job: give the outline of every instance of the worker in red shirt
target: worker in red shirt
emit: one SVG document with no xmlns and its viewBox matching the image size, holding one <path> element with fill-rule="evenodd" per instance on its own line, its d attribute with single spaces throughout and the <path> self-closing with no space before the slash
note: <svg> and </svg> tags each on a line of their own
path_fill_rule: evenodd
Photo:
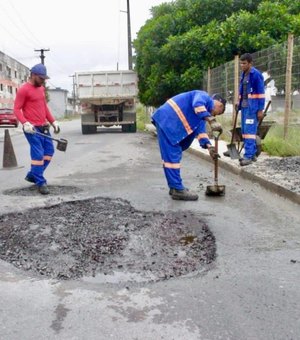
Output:
<svg viewBox="0 0 300 340">
<path fill-rule="evenodd" d="M 49 190 L 47 186 L 47 182 L 44 176 L 44 172 L 51 160 L 54 153 L 54 148 L 53 141 L 49 138 L 36 134 L 36 132 L 40 132 L 49 136 L 50 136 L 49 128 L 51 123 L 54 129 L 54 133 L 59 133 L 60 129 L 59 125 L 51 113 L 47 105 L 44 84 L 46 79 L 49 79 L 46 68 L 43 64 L 36 64 L 30 71 L 30 75 L 29 80 L 18 89 L 14 104 L 14 111 L 18 119 L 23 125 L 24 134 L 30 146 L 31 164 L 31 168 L 24 179 L 37 185 L 40 194 L 49 194 Z"/>
</svg>

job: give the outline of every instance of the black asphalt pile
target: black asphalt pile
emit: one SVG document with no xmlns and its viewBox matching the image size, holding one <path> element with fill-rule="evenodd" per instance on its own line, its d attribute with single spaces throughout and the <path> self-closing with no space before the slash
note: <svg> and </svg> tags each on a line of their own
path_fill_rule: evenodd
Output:
<svg viewBox="0 0 300 340">
<path fill-rule="evenodd" d="M 141 211 L 136 210 L 126 201 L 119 199 L 99 198 L 85 200 L 66 202 L 51 207 L 29 210 L 23 213 L 0 215 L 0 258 L 33 275 L 62 280 L 100 275 L 110 275 L 119 272 L 135 274 L 147 281 L 159 281 L 205 270 L 209 268 L 209 264 L 214 261 L 216 254 L 215 238 L 205 223 L 199 217 L 188 211 L 162 213 Z"/>
<path fill-rule="evenodd" d="M 254 163 L 250 166 L 248 166 L 246 170 L 251 173 L 257 174 L 257 175 L 266 179 L 273 183 L 275 183 L 295 193 L 300 194 L 300 157 L 299 156 L 295 157 L 290 157 L 278 158 L 274 157 L 265 159 L 261 162 L 259 161 Z"/>
</svg>

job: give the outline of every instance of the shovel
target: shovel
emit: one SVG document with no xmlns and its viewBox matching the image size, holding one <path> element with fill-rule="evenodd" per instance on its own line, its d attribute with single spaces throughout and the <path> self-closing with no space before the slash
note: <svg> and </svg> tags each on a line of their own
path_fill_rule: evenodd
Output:
<svg viewBox="0 0 300 340">
<path fill-rule="evenodd" d="M 214 161 L 214 185 L 211 185 L 207 186 L 205 194 L 208 196 L 224 196 L 225 194 L 225 185 L 219 185 L 218 182 L 218 157 L 216 157 L 216 158 Z M 215 153 L 218 154 L 218 142 L 220 134 L 219 132 L 217 135 L 214 135 L 215 149 Z"/>
<path fill-rule="evenodd" d="M 44 134 L 40 132 L 36 131 L 35 133 L 42 136 L 53 140 L 57 142 L 57 150 L 62 151 L 66 151 L 67 146 L 68 142 L 67 140 L 62 138 L 58 139 L 52 137 L 46 134 Z"/>
<path fill-rule="evenodd" d="M 227 144 L 227 147 L 229 155 L 231 158 L 232 159 L 239 159 L 240 157 L 240 155 L 238 151 L 235 143 L 233 143 L 234 138 L 236 131 L 237 120 L 238 114 L 239 108 L 238 110 L 238 105 L 235 105 L 235 115 L 233 127 L 232 132 L 231 140 L 230 144 Z"/>
</svg>

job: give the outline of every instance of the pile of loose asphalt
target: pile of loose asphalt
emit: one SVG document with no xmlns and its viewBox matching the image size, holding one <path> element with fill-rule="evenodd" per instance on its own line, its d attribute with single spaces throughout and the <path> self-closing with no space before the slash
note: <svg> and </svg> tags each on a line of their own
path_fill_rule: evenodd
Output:
<svg viewBox="0 0 300 340">
<path fill-rule="evenodd" d="M 216 255 L 215 239 L 206 224 L 191 212 L 176 212 L 169 213 L 137 211 L 125 200 L 99 197 L 85 200 L 66 202 L 49 207 L 31 210 L 16 214 L 9 214 L 0 216 L 0 258 L 35 276 L 64 280 L 100 275 L 111 275 L 122 272 L 136 282 L 143 281 L 154 282 L 206 270 L 214 260 Z M 32 196 L 36 190 L 23 189 L 23 195 L 28 190 Z M 51 193 L 55 194 L 56 187 L 51 187 Z M 57 190 L 62 193 L 62 186 Z"/>
</svg>

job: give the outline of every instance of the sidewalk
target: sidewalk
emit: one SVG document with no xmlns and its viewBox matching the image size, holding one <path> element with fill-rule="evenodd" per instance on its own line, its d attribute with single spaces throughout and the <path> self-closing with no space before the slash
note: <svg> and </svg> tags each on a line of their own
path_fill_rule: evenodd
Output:
<svg viewBox="0 0 300 340">
<path fill-rule="evenodd" d="M 233 160 L 229 157 L 223 156 L 223 152 L 227 150 L 227 142 L 220 140 L 218 147 L 221 158 L 219 160 L 219 166 L 224 169 L 240 176 L 245 179 L 258 183 L 266 189 L 294 202 L 295 203 L 300 204 L 300 157 L 288 157 L 284 158 L 278 157 L 269 157 L 266 153 L 262 152 L 257 161 L 245 167 L 241 167 L 238 160 Z M 194 139 L 194 141 L 189 149 L 190 152 L 207 161 L 212 162 L 207 150 L 200 147 L 198 141 Z M 156 135 L 156 128 L 151 124 L 147 124 L 146 130 Z M 215 141 L 211 140 L 213 146 Z"/>
</svg>

